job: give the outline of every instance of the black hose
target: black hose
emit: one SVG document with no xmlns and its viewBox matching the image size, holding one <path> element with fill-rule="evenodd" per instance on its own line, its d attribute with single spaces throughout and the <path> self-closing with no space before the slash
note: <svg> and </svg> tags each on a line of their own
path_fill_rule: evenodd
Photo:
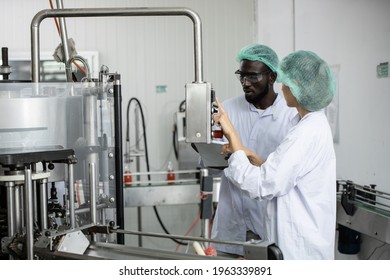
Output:
<svg viewBox="0 0 390 280">
<path fill-rule="evenodd" d="M 175 157 L 178 161 L 179 154 L 178 149 L 178 144 L 176 140 L 177 135 L 178 131 L 177 124 L 174 125 L 173 134 L 173 145 L 175 156 Z M 184 100 L 180 103 L 179 108 L 179 112 L 185 112 L 185 107 L 182 107 L 185 105 L 186 101 L 187 100 Z"/>
<path fill-rule="evenodd" d="M 148 173 L 148 178 L 149 182 L 151 180 L 150 173 L 149 174 L 150 169 L 148 153 L 147 142 L 146 129 L 144 116 L 142 108 L 140 103 L 138 99 L 133 97 L 129 100 L 127 108 L 127 118 L 126 137 L 126 141 L 129 142 L 130 141 L 129 136 L 129 112 L 130 106 L 132 101 L 136 101 L 140 109 L 141 116 L 142 122 L 142 126 L 144 134 L 145 157 L 146 161 L 146 165 Z M 164 225 L 161 219 L 156 206 L 153 206 L 154 211 L 157 218 L 162 228 L 166 234 L 170 235 L 170 234 Z M 188 243 L 182 242 L 173 238 L 170 238 L 171 240 L 180 245 L 188 245 Z"/>
<path fill-rule="evenodd" d="M 177 135 L 177 126 L 175 123 L 173 131 L 173 147 L 176 160 L 178 160 L 178 155 L 179 157 L 177 143 L 176 139 Z"/>
<path fill-rule="evenodd" d="M 185 110 L 185 107 L 183 109 L 184 104 L 185 106 L 186 101 L 187 100 L 184 100 L 180 103 L 179 108 L 179 112 L 185 112 L 186 108 Z"/>
</svg>

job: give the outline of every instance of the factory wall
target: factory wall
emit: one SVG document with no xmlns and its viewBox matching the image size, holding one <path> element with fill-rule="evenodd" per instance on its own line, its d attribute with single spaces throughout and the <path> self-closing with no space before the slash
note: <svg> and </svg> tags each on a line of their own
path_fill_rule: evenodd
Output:
<svg viewBox="0 0 390 280">
<path fill-rule="evenodd" d="M 268 44 L 274 48 L 282 57 L 295 50 L 311 50 L 317 53 L 328 62 L 335 71 L 338 82 L 338 115 L 335 139 L 335 147 L 337 159 L 337 178 L 345 180 L 351 180 L 360 185 L 376 184 L 379 190 L 390 192 L 389 178 L 390 156 L 390 127 L 388 123 L 390 116 L 390 111 L 388 107 L 390 103 L 390 77 L 378 78 L 376 70 L 380 63 L 389 61 L 390 29 L 390 1 L 386 0 L 332 0 L 328 1 L 312 0 L 259 0 L 257 9 L 258 21 L 258 41 Z M 390 258 L 389 246 L 380 247 L 382 243 L 366 238 L 362 244 L 362 252 L 355 258 Z M 342 258 L 347 256 L 338 256 Z"/>
<path fill-rule="evenodd" d="M 123 116 L 124 134 L 126 123 L 126 110 L 129 99 L 135 97 L 140 101 L 145 118 L 150 166 L 151 171 L 166 170 L 168 162 L 172 161 L 176 170 L 178 165 L 174 155 L 172 137 L 174 114 L 185 97 L 184 84 L 194 82 L 193 41 L 193 25 L 188 17 L 120 17 L 116 18 L 66 18 L 68 37 L 74 39 L 77 52 L 89 51 L 98 52 L 99 65 L 107 65 L 111 72 L 121 73 L 123 100 Z M 241 93 L 241 87 L 233 73 L 239 67 L 234 57 L 241 47 L 254 41 L 256 36 L 255 23 L 255 1 L 251 0 L 102 0 L 95 1 L 78 0 L 63 0 L 64 8 L 135 7 L 187 7 L 198 13 L 202 21 L 203 41 L 203 60 L 204 80 L 213 84 L 217 96 L 222 100 Z M 0 47 L 8 47 L 10 62 L 17 54 L 30 52 L 30 24 L 35 14 L 44 9 L 50 9 L 49 0 L 20 1 L 1 1 L 0 18 L 2 29 L 0 33 Z M 176 234 L 184 234 L 194 221 L 198 213 L 198 205 L 162 207 L 158 207 L 161 218 L 170 232 Z M 126 209 L 126 229 L 139 229 L 152 232 L 163 232 L 157 220 L 152 208 L 147 207 L 139 209 Z M 52 18 L 46 18 L 40 25 L 40 51 L 52 53 L 61 41 Z M 141 143 L 139 148 L 143 149 L 143 142 L 141 120 L 136 124 L 134 114 L 135 102 L 130 109 L 130 148 L 135 148 L 137 142 Z M 174 249 L 176 244 L 171 241 L 143 238 L 143 247 Z M 126 244 L 138 245 L 138 237 L 126 238 Z M 145 158 L 140 156 L 140 171 L 146 171 Z M 138 124 L 141 131 L 139 139 L 135 139 L 134 129 Z M 134 160 L 130 167 L 132 171 L 138 171 Z M 193 232 L 199 235 L 200 229 L 199 224 Z M 138 227 L 138 217 L 141 217 L 141 228 Z M 98 77 L 95 71 L 92 77 Z"/>
</svg>

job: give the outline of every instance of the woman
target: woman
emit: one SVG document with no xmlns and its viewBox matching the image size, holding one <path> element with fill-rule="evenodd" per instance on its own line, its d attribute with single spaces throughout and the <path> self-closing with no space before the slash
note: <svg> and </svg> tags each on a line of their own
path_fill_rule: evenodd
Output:
<svg viewBox="0 0 390 280">
<path fill-rule="evenodd" d="M 252 199 L 269 200 L 266 213 L 265 223 L 267 234 L 267 239 L 276 243 L 282 251 L 285 259 L 334 259 L 335 224 L 336 220 L 336 161 L 331 130 L 323 110 L 332 100 L 335 90 L 335 84 L 329 66 L 315 53 L 307 51 L 298 51 L 289 55 L 282 60 L 277 71 L 278 77 L 277 81 L 282 83 L 282 90 L 288 106 L 297 108 L 299 121 L 289 132 L 278 148 L 265 159 L 261 158 L 252 151 L 242 146 L 239 136 L 235 130 L 222 106 L 218 100 L 219 112 L 213 116 L 215 123 L 222 126 L 223 132 L 229 141 L 229 146 L 225 146 L 225 152 L 233 153 L 229 159 L 229 167 L 225 170 L 225 174 L 235 185 L 248 193 Z"/>
</svg>

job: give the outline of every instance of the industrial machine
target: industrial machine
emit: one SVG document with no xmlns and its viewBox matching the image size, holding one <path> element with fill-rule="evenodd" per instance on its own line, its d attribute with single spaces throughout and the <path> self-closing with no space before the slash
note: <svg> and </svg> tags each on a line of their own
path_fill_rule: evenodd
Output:
<svg viewBox="0 0 390 280">
<path fill-rule="evenodd" d="M 339 234 L 338 249 L 341 253 L 348 254 L 356 254 L 360 252 L 361 235 L 365 235 L 386 244 L 390 244 L 390 214 L 390 194 L 379 190 L 375 185 L 360 185 L 348 180 L 337 180 L 338 197 L 337 204 L 337 219 Z"/>
<path fill-rule="evenodd" d="M 186 85 L 186 123 L 185 140 L 190 143 L 211 143 L 211 118 L 213 95 L 210 83 L 203 82 L 200 19 L 196 13 L 186 8 L 104 8 L 100 9 L 70 9 L 44 10 L 35 15 L 31 25 L 31 46 L 32 83 L 17 83 L 10 81 L 0 83 L 0 220 L 1 258 L 8 259 L 198 259 L 210 257 L 193 254 L 187 254 L 125 246 L 124 235 L 129 234 L 203 242 L 217 242 L 244 245 L 247 259 L 281 259 L 282 255 L 276 244 L 254 240 L 243 243 L 209 239 L 207 234 L 212 202 L 213 179 L 203 170 L 196 170 L 193 181 L 176 180 L 163 188 L 176 188 L 179 183 L 181 188 L 176 190 L 177 197 L 170 201 L 161 192 L 161 182 L 133 182 L 133 188 L 124 188 L 123 173 L 121 90 L 121 79 L 119 73 L 111 73 L 107 67 L 102 67 L 98 78 L 92 78 L 89 74 L 80 82 L 71 82 L 70 64 L 77 59 L 88 69 L 87 63 L 80 57 L 70 56 L 66 49 L 67 39 L 64 18 L 70 17 L 143 16 L 188 16 L 194 24 L 195 81 Z M 204 236 L 193 237 L 130 231 L 124 229 L 124 207 L 163 204 L 175 204 L 179 199 L 182 204 L 185 200 L 201 205 Z M 61 19 L 62 38 L 68 82 L 64 83 L 40 83 L 39 26 L 42 20 L 49 17 L 57 17 Z M 10 69 L 7 62 L 3 68 L 5 76 L 9 74 Z M 209 197 L 198 196 L 205 191 Z"/>
</svg>

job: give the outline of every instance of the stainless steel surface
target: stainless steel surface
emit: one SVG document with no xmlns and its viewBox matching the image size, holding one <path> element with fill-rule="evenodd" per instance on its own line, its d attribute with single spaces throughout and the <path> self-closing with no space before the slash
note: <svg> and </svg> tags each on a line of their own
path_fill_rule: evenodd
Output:
<svg viewBox="0 0 390 280">
<path fill-rule="evenodd" d="M 186 142 L 195 143 L 211 143 L 211 83 L 194 83 L 192 84 L 186 84 L 186 123 L 187 121 L 186 130 Z"/>
<path fill-rule="evenodd" d="M 83 120 L 82 113 L 83 96 L 79 96 L 69 97 L 68 93 L 73 86 L 67 84 L 47 83 L 40 83 L 37 90 L 40 93 L 34 93 L 36 85 L 29 83 L 13 83 L 10 85 L 1 85 L 0 92 L 0 154 L 8 154 L 26 152 L 48 151 L 54 149 L 62 149 L 69 145 L 73 148 L 77 139 L 82 133 L 80 130 L 83 124 L 80 120 Z M 55 168 L 50 176 L 51 180 L 62 181 L 64 174 L 62 168 Z M 12 93 L 4 95 L 2 90 L 7 88 Z M 80 85 L 77 89 L 81 91 Z"/>
<path fill-rule="evenodd" d="M 383 242 L 390 243 L 390 212 L 388 212 L 376 209 L 374 206 L 368 206 L 357 203 L 355 203 L 356 209 L 355 213 L 351 216 L 347 214 L 341 204 L 341 200 L 337 200 L 337 223 L 352 229 L 366 235 L 379 240 Z"/>
<path fill-rule="evenodd" d="M 11 98 L 4 98 L 4 95 L 0 95 L 0 132 L 24 131 L 31 130 L 46 130 L 49 125 L 49 121 L 47 118 L 46 109 L 54 105 L 49 102 L 54 100 L 42 99 L 35 99 L 19 97 L 15 96 L 17 95 L 13 93 Z M 18 97 L 16 98 L 12 98 L 13 97 Z"/>
<path fill-rule="evenodd" d="M 186 185 L 168 185 L 154 186 L 126 187 L 124 190 L 124 203 L 125 207 L 141 207 L 148 206 L 171 205 L 176 205 L 195 204 L 200 203 L 200 188 L 199 184 L 190 185 Z"/>
<path fill-rule="evenodd" d="M 98 180 L 102 175 L 96 163 L 109 159 L 97 153 L 103 149 L 112 150 L 113 137 L 110 122 L 105 119 L 110 117 L 110 110 L 100 113 L 98 118 L 96 112 L 102 108 L 101 104 L 97 104 L 96 96 L 103 98 L 109 103 L 111 97 L 102 93 L 100 85 L 86 88 L 80 84 L 51 83 L 27 84 L 14 84 L 10 85 L 2 85 L 0 91 L 0 99 L 5 109 L 0 112 L 0 119 L 5 118 L 9 115 L 7 110 L 15 109 L 12 105 L 21 100 L 26 108 L 32 107 L 32 110 L 20 111 L 16 114 L 20 118 L 11 121 L 10 129 L 0 130 L 0 154 L 2 158 L 0 169 L 0 185 L 7 188 L 7 213 L 9 221 L 8 227 L 2 229 L 1 235 L 13 242 L 13 248 L 6 252 L 20 259 L 26 259 L 25 251 L 29 260 L 35 258 L 33 246 L 37 235 L 34 226 L 38 225 L 40 229 L 50 231 L 55 228 L 61 231 L 65 228 L 75 228 L 91 221 L 95 224 L 101 224 L 112 220 L 116 213 L 113 207 L 116 197 L 109 192 L 115 188 L 115 184 L 108 181 L 108 177 L 102 178 L 108 182 L 106 186 L 98 184 Z M 72 160 L 68 158 L 57 158 L 51 167 L 51 160 L 42 161 L 42 156 L 54 151 L 60 151 L 65 149 L 74 151 L 79 164 L 64 165 Z M 74 217 L 76 213 L 74 197 L 74 186 L 75 178 L 86 187 L 79 192 L 80 198 L 80 214 L 86 207 L 88 215 L 78 215 L 77 222 Z M 59 190 L 59 198 L 64 197 L 63 203 L 56 199 L 45 209 L 48 198 L 44 190 L 47 189 L 47 182 L 54 182 Z M 19 167 L 37 163 L 37 170 L 31 169 L 26 171 L 22 168 L 19 172 L 13 172 L 13 164 L 17 163 Z M 24 120 L 37 114 L 40 116 L 36 123 L 25 126 Z M 95 164 L 95 170 L 88 181 L 88 163 Z M 98 207 L 107 211 L 112 216 L 101 215 L 95 211 Z M 102 206 L 96 206 L 97 192 L 101 185 L 99 196 L 103 202 Z M 52 178 L 53 174 L 59 170 L 63 175 Z M 107 169 L 113 170 L 113 161 L 107 164 Z M 105 143 L 98 141 L 98 137 L 104 137 Z M 83 190 L 89 201 L 85 204 Z M 46 128 L 41 130 L 35 129 L 43 125 Z M 87 207 L 91 202 L 93 210 Z M 11 89 L 4 93 L 4 88 Z M 90 183 L 94 186 L 90 191 Z M 50 211 L 50 216 L 44 214 Z M 84 106 L 88 107 L 86 111 Z"/>
<path fill-rule="evenodd" d="M 88 247 L 90 243 L 86 236 L 80 231 L 74 231 L 63 236 L 57 249 L 60 252 L 67 252 L 75 254 L 80 254 L 80 255 L 84 253 Z"/>
<path fill-rule="evenodd" d="M 32 82 L 39 82 L 40 80 L 39 66 L 40 62 L 40 56 L 39 52 L 40 50 L 39 27 L 44 18 L 53 17 L 88 17 L 131 16 L 187 16 L 192 20 L 194 29 L 194 55 L 195 77 L 195 82 L 199 83 L 203 82 L 202 48 L 201 21 L 197 13 L 187 8 L 97 8 L 93 9 L 72 9 L 50 10 L 42 10 L 35 15 L 31 23 L 31 33 L 32 77 Z"/>
<path fill-rule="evenodd" d="M 386 243 L 390 243 L 390 194 L 382 191 L 378 190 L 376 185 L 359 185 L 349 180 L 338 180 L 337 183 L 338 196 L 337 207 L 337 223 L 352 229 L 356 231 Z"/>
</svg>

